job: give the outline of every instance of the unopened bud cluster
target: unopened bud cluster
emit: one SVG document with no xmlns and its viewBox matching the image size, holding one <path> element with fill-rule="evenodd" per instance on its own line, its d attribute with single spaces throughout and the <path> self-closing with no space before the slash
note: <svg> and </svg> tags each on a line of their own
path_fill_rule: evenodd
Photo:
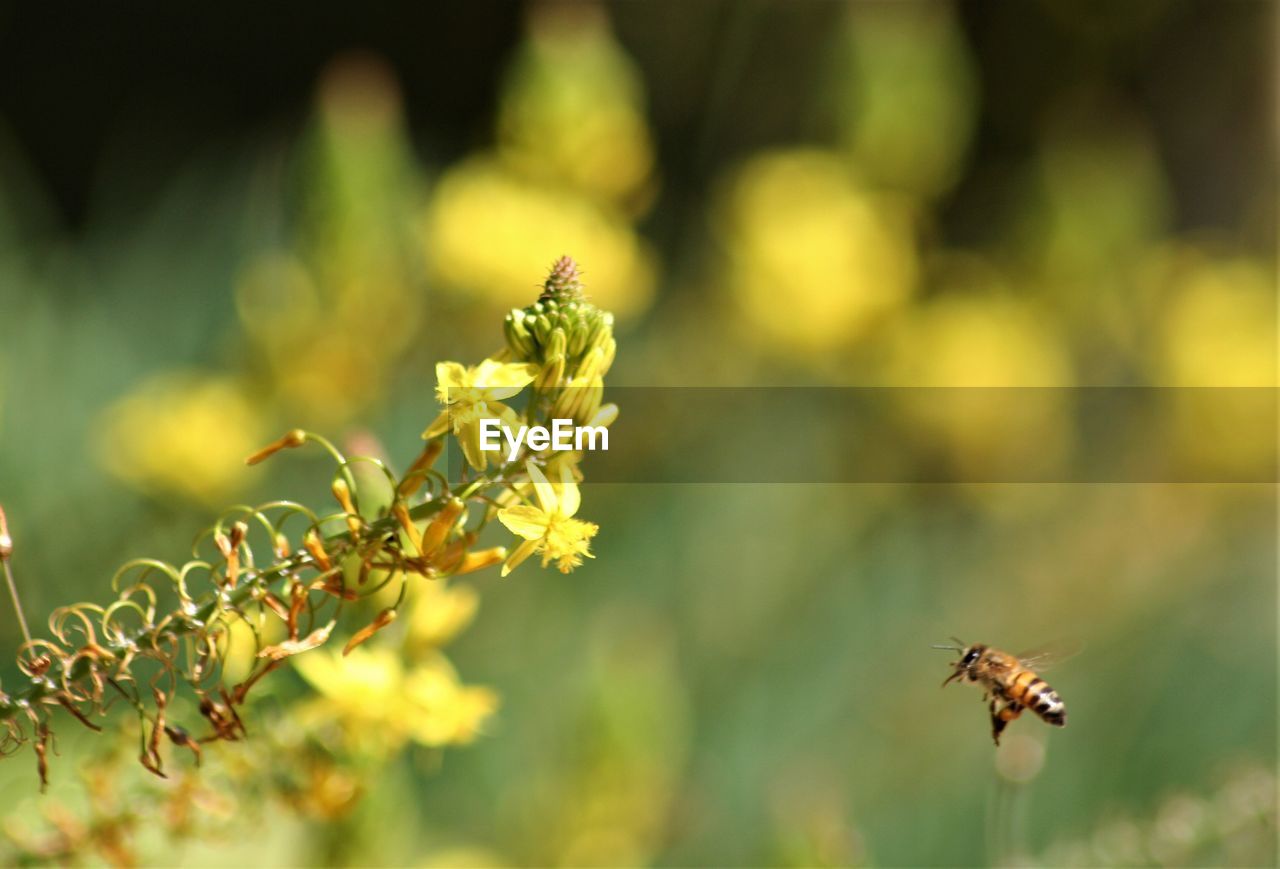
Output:
<svg viewBox="0 0 1280 869">
<path fill-rule="evenodd" d="M 566 256 L 557 261 L 543 286 L 543 292 L 534 303 L 522 309 L 513 309 L 505 319 L 505 332 L 508 345 L 517 359 L 547 365 L 562 360 L 566 371 L 574 371 L 592 351 L 597 350 L 611 363 L 616 347 L 612 333 L 613 315 L 599 309 L 586 298 L 574 260 Z"/>
<path fill-rule="evenodd" d="M 599 309 L 586 298 L 575 261 L 566 255 L 554 264 L 537 301 L 522 309 L 514 309 L 507 315 L 504 326 L 507 343 L 515 359 L 538 364 L 541 370 L 534 383 L 535 390 L 553 399 L 553 417 L 572 419 L 583 425 L 592 423 L 600 412 L 603 377 L 612 364 L 616 350 L 612 314 Z"/>
</svg>

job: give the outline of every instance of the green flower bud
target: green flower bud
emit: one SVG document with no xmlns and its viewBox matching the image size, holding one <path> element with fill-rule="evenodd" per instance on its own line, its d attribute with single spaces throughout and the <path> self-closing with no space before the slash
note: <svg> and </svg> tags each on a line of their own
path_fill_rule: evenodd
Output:
<svg viewBox="0 0 1280 869">
<path fill-rule="evenodd" d="M 602 376 L 608 372 L 615 358 L 617 345 L 615 339 L 610 335 L 607 340 L 601 346 L 603 356 L 599 368 L 598 374 Z"/>
<path fill-rule="evenodd" d="M 558 357 L 565 358 L 568 344 L 568 340 L 565 329 L 561 326 L 557 326 L 550 334 L 544 350 L 544 354 L 547 359 L 552 359 Z"/>
<path fill-rule="evenodd" d="M 504 331 L 508 346 L 516 358 L 522 360 L 528 360 L 534 353 L 536 348 L 527 326 L 525 312 L 519 309 L 514 309 L 508 315 L 504 324 Z"/>
<path fill-rule="evenodd" d="M 542 392 L 558 387 L 564 374 L 565 366 L 565 357 L 561 354 L 553 357 L 546 363 L 535 381 L 535 390 Z"/>
<path fill-rule="evenodd" d="M 581 394 L 572 415 L 577 425 L 587 425 L 593 419 L 600 409 L 603 395 L 603 386 L 599 378 L 595 378 L 591 386 L 575 390 Z"/>
<path fill-rule="evenodd" d="M 616 404 L 610 403 L 601 406 L 594 416 L 588 421 L 587 425 L 608 427 L 616 420 L 619 414 L 619 409 Z"/>
<path fill-rule="evenodd" d="M 549 339 L 550 332 L 552 331 L 552 324 L 549 318 L 544 314 L 539 313 L 534 319 L 534 335 L 540 345 L 545 345 Z"/>
</svg>

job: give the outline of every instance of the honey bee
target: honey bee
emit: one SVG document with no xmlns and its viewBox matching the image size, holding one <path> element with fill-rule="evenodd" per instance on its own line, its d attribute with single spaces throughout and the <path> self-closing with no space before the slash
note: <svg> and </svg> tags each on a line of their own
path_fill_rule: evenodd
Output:
<svg viewBox="0 0 1280 869">
<path fill-rule="evenodd" d="M 1066 726 L 1066 706 L 1056 691 L 1035 672 L 1065 658 L 1076 651 L 1057 648 L 1018 655 L 1013 655 L 983 644 L 968 645 L 953 637 L 954 646 L 935 645 L 934 648 L 958 652 L 960 657 L 952 663 L 953 673 L 942 683 L 944 687 L 957 678 L 981 684 L 991 717 L 993 741 L 998 745 L 1002 731 L 1027 708 L 1047 723 L 1056 726 Z"/>
</svg>

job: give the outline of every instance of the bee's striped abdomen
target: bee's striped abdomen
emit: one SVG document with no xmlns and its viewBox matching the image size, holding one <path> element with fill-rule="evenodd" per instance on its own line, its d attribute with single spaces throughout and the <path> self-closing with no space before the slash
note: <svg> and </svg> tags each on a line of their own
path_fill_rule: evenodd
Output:
<svg viewBox="0 0 1280 869">
<path fill-rule="evenodd" d="M 1065 726 L 1066 718 L 1065 705 L 1055 690 L 1033 672 L 1025 669 L 1013 679 L 1009 692 L 1012 699 L 1032 711 L 1048 723 L 1059 726 Z"/>
</svg>

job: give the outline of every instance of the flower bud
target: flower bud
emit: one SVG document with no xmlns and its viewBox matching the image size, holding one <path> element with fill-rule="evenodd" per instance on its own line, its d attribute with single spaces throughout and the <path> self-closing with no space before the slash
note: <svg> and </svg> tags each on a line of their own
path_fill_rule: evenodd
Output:
<svg viewBox="0 0 1280 869">
<path fill-rule="evenodd" d="M 459 498 L 452 497 L 444 504 L 423 533 L 420 545 L 420 550 L 424 556 L 429 556 L 443 544 L 454 525 L 463 512 L 465 505 Z"/>
<path fill-rule="evenodd" d="M 580 397 L 574 409 L 573 418 L 578 425 L 587 425 L 597 414 L 601 405 L 603 390 L 603 383 L 600 377 L 596 376 L 588 387 L 581 387 L 574 391 L 580 392 Z"/>
<path fill-rule="evenodd" d="M 608 427 L 616 420 L 619 414 L 619 409 L 616 404 L 610 403 L 601 406 L 588 424 L 592 426 L 601 426 Z"/>
<path fill-rule="evenodd" d="M 352 497 L 350 488 L 346 480 L 339 476 L 334 479 L 331 485 L 331 490 L 334 496 L 344 511 L 346 523 L 350 532 L 353 536 L 358 535 L 363 526 Z"/>
<path fill-rule="evenodd" d="M 575 377 L 589 381 L 604 374 L 605 352 L 600 348 L 594 348 L 584 356 L 575 373 Z"/>
<path fill-rule="evenodd" d="M 566 354 L 568 341 L 565 329 L 561 326 L 557 326 L 549 335 L 544 354 L 547 359 L 553 359 L 557 357 L 564 357 Z"/>
<path fill-rule="evenodd" d="M 507 316 L 504 326 L 508 346 L 517 359 L 548 364 L 558 355 L 564 356 L 566 370 L 573 370 L 585 354 L 597 347 L 604 348 L 607 341 L 612 340 L 612 316 L 593 305 L 585 296 L 576 263 L 569 257 L 563 257 L 554 264 L 537 301 L 522 310 L 513 310 Z"/>
<path fill-rule="evenodd" d="M 507 557 L 507 548 L 500 546 L 483 550 L 466 553 L 454 573 L 461 574 L 470 573 L 501 562 Z"/>
<path fill-rule="evenodd" d="M 610 333 L 609 337 L 600 346 L 603 351 L 603 358 L 601 362 L 599 373 L 602 376 L 607 373 L 611 366 L 616 354 L 617 345 L 615 340 Z"/>
<path fill-rule="evenodd" d="M 563 355 L 558 355 L 550 358 L 540 373 L 535 383 L 535 389 L 540 392 L 550 391 L 558 386 L 564 374 L 565 362 Z"/>
<path fill-rule="evenodd" d="M 245 459 L 246 465 L 256 465 L 282 449 L 297 448 L 307 442 L 307 435 L 304 430 L 295 428 L 265 447 Z"/>
<path fill-rule="evenodd" d="M 520 360 L 528 360 L 536 354 L 536 348 L 525 321 L 525 312 L 520 309 L 513 309 L 508 315 L 504 323 L 504 330 L 507 343 L 509 348 L 516 358 Z"/>
</svg>

